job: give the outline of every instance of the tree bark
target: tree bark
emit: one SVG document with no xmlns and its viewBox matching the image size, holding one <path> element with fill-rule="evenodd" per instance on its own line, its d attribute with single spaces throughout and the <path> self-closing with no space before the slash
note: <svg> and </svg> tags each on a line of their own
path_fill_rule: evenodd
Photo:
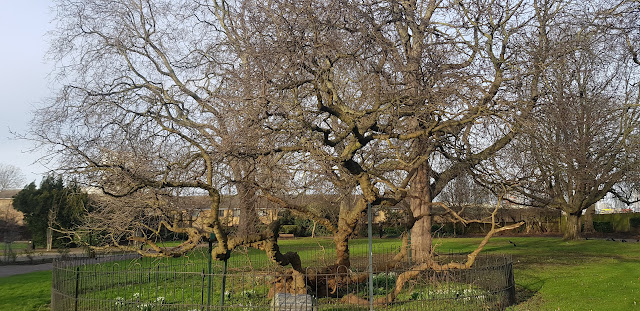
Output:
<svg viewBox="0 0 640 311">
<path fill-rule="evenodd" d="M 311 235 L 312 238 L 315 238 L 315 232 L 317 223 L 314 219 L 313 221 L 313 225 Z"/>
<path fill-rule="evenodd" d="M 349 223 L 353 222 L 350 218 L 349 220 L 351 214 L 350 211 L 348 199 L 342 199 L 340 203 L 340 210 L 338 224 L 338 232 L 335 233 L 334 238 L 334 242 L 336 246 L 336 265 L 341 266 L 350 267 L 349 242 L 349 237 L 353 231 L 354 226 L 349 225 Z"/>
<path fill-rule="evenodd" d="M 53 239 L 52 228 L 49 226 L 46 231 L 46 249 L 47 251 L 51 251 L 52 249 Z"/>
<path fill-rule="evenodd" d="M 412 257 L 418 262 L 425 262 L 431 255 L 432 244 L 431 225 L 432 227 L 431 204 L 431 195 L 429 179 L 429 169 L 427 164 L 422 164 L 417 170 L 412 182 L 409 195 L 410 199 L 410 206 L 413 216 L 421 218 L 415 222 L 411 230 L 411 247 Z"/>
<path fill-rule="evenodd" d="M 595 213 L 595 204 L 592 204 L 586 211 L 584 217 L 584 228 L 583 232 L 588 233 L 596 232 L 593 224 L 593 217 Z"/>
<path fill-rule="evenodd" d="M 567 223 L 563 239 L 566 240 L 576 240 L 581 238 L 581 224 L 580 220 L 582 212 L 581 210 L 574 213 L 567 213 Z"/>
<path fill-rule="evenodd" d="M 52 250 L 53 242 L 53 233 L 52 228 L 55 218 L 56 214 L 54 210 L 56 208 L 55 203 L 49 211 L 48 216 L 48 224 L 46 234 L 46 248 L 47 252 Z"/>
<path fill-rule="evenodd" d="M 238 192 L 240 207 L 239 205 L 240 213 L 238 231 L 238 236 L 245 236 L 258 233 L 260 231 L 258 225 L 260 222 L 256 209 L 256 191 L 253 186 L 242 183 L 237 183 L 236 188 Z"/>
</svg>

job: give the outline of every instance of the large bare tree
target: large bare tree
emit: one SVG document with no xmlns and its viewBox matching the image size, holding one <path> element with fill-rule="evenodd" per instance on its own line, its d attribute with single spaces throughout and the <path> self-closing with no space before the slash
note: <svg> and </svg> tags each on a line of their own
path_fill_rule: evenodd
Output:
<svg viewBox="0 0 640 311">
<path fill-rule="evenodd" d="M 517 129 L 506 126 L 517 114 L 523 119 L 533 109 L 538 96 L 536 92 L 541 66 L 534 58 L 545 43 L 538 34 L 547 25 L 535 19 L 531 3 L 505 1 L 500 3 L 431 1 L 326 2 L 302 1 L 273 1 L 266 4 L 250 1 L 227 2 L 216 1 L 208 7 L 214 10 L 244 65 L 252 70 L 238 77 L 238 87 L 256 89 L 253 99 L 262 101 L 275 121 L 300 134 L 290 147 L 313 158 L 331 174 L 346 184 L 345 191 L 350 193 L 350 185 L 363 198 L 354 205 L 341 210 L 335 241 L 338 248 L 338 264 L 348 264 L 348 237 L 369 203 L 376 205 L 393 205 L 409 197 L 414 224 L 411 235 L 414 258 L 427 261 L 431 254 L 431 207 L 434 199 L 451 180 L 489 157 L 512 140 Z"/>
<path fill-rule="evenodd" d="M 80 180 L 113 198 L 138 199 L 140 203 L 128 205 L 139 210 L 124 214 L 156 219 L 151 223 L 145 223 L 134 217 L 120 219 L 131 222 L 122 223 L 110 242 L 120 244 L 120 232 L 128 239 L 149 243 L 155 251 L 144 255 L 173 256 L 182 254 L 196 246 L 200 240 L 214 233 L 218 243 L 214 255 L 224 259 L 235 246 L 273 237 L 273 230 L 260 231 L 255 213 L 256 183 L 261 178 L 260 171 L 269 169 L 268 153 L 262 152 L 263 136 L 269 133 L 262 125 L 265 113 L 258 105 L 249 106 L 224 92 L 226 74 L 235 68 L 234 60 L 222 44 L 223 34 L 197 14 L 198 4 L 190 1 L 168 3 L 160 1 L 89 1 L 82 3 L 62 0 L 57 3 L 57 25 L 53 35 L 51 54 L 58 62 L 58 78 L 66 84 L 48 106 L 43 108 L 36 114 L 32 131 L 33 137 L 48 147 L 61 163 L 61 170 L 80 176 Z M 168 204 L 165 199 L 158 199 L 158 193 L 162 196 L 184 194 L 209 196 L 209 210 L 201 213 L 192 226 L 187 226 L 173 217 L 189 208 Z M 232 237 L 217 217 L 222 193 L 240 196 L 241 229 Z M 157 247 L 153 239 L 138 235 L 140 225 L 154 233 L 166 230 L 187 235 L 188 239 L 179 246 L 169 249 Z M 128 201 L 119 202 L 112 200 L 100 206 L 113 214 L 113 207 L 126 208 Z M 92 219 L 105 219 L 102 209 Z"/>
<path fill-rule="evenodd" d="M 438 204 L 459 221 L 469 222 L 434 199 L 451 183 L 510 144 L 539 111 L 550 73 L 564 62 L 549 35 L 571 15 L 563 1 L 338 1 L 170 1 L 59 1 L 53 54 L 59 62 L 60 80 L 66 84 L 51 105 L 38 112 L 32 134 L 59 155 L 64 170 L 80 174 L 84 181 L 114 198 L 136 199 L 138 208 L 131 216 L 149 220 L 137 225 L 152 233 L 164 229 L 188 235 L 188 240 L 173 249 L 162 248 L 124 223 L 121 232 L 133 240 L 149 243 L 153 250 L 145 255 L 177 256 L 191 249 L 203 238 L 214 232 L 219 243 L 213 254 L 222 260 L 238 245 L 258 246 L 281 265 L 291 264 L 296 273 L 304 272 L 296 253 L 280 254 L 277 243 L 277 224 L 263 231 L 252 230 L 253 208 L 259 195 L 320 223 L 333 232 L 338 256 L 334 266 L 349 267 L 349 239 L 369 204 L 391 206 L 409 199 L 413 258 L 418 260 L 419 268 L 468 268 L 492 235 L 521 225 L 499 227 L 492 221 L 491 231 L 465 263 L 441 266 L 433 258 L 431 234 L 432 208 Z M 206 192 L 210 209 L 189 226 L 173 217 L 179 213 L 166 195 Z M 340 199 L 337 221 L 326 220 L 314 209 L 288 200 L 293 194 L 324 192 Z M 239 195 L 245 221 L 237 235 L 229 235 L 217 216 L 222 194 Z M 98 219 L 107 219 L 116 203 L 106 202 Z M 411 274 L 400 277 L 392 300 Z M 304 291 L 307 285 L 295 283 L 293 291 Z M 112 243 L 121 239 L 115 234 Z"/>
<path fill-rule="evenodd" d="M 632 63 L 633 59 L 626 50 L 626 44 L 616 44 L 615 35 L 594 23 L 595 16 L 583 16 L 561 26 L 548 36 L 563 43 L 562 49 L 557 51 L 554 62 L 545 71 L 543 89 L 535 115 L 523 127 L 523 134 L 511 148 L 506 149 L 510 154 L 505 163 L 510 163 L 511 167 L 502 167 L 501 172 L 508 172 L 524 204 L 560 209 L 567 215 L 568 222 L 564 235 L 564 239 L 579 239 L 581 230 L 581 217 L 584 211 L 609 193 L 620 195 L 619 186 L 632 182 L 640 163 L 637 155 L 638 133 L 640 114 L 637 103 L 638 98 L 637 79 L 637 69 Z"/>
</svg>

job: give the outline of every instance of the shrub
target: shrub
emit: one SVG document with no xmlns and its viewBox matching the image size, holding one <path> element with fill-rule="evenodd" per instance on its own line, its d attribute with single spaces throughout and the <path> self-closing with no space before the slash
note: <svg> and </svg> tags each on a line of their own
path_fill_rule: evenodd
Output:
<svg viewBox="0 0 640 311">
<path fill-rule="evenodd" d="M 593 225 L 596 232 L 610 233 L 615 231 L 613 229 L 613 224 L 610 222 L 593 222 Z"/>
<path fill-rule="evenodd" d="M 388 237 L 397 237 L 401 235 L 405 230 L 405 228 L 400 226 L 393 226 L 391 227 L 385 227 L 384 230 L 384 235 L 386 235 Z"/>
<path fill-rule="evenodd" d="M 280 229 L 280 233 L 287 234 L 292 234 L 296 235 L 300 230 L 300 229 L 298 225 L 282 225 Z"/>
</svg>

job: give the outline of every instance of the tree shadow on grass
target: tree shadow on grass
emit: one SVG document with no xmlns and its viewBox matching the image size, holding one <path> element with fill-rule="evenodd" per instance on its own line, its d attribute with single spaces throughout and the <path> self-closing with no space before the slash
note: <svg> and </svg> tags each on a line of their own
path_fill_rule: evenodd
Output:
<svg viewBox="0 0 640 311">
<path fill-rule="evenodd" d="M 515 306 L 522 305 L 526 305 L 532 307 L 541 303 L 541 298 L 536 295 L 546 283 L 546 279 L 541 278 L 531 274 L 527 274 L 526 279 L 526 284 L 516 284 L 516 299 Z"/>
</svg>

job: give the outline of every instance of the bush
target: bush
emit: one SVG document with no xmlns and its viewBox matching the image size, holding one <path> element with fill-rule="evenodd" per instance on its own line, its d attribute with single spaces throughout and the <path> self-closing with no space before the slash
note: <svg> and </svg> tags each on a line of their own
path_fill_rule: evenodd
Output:
<svg viewBox="0 0 640 311">
<path fill-rule="evenodd" d="M 390 227 L 386 227 L 383 229 L 384 233 L 387 237 L 397 237 L 401 235 L 405 230 L 405 228 L 401 226 L 394 226 Z"/>
<path fill-rule="evenodd" d="M 293 234 L 297 236 L 297 234 L 300 230 L 299 226 L 297 225 L 282 225 L 280 229 L 280 233 L 287 234 Z"/>
<path fill-rule="evenodd" d="M 614 232 L 613 228 L 613 224 L 610 222 L 593 222 L 593 225 L 596 232 L 609 233 Z"/>
<path fill-rule="evenodd" d="M 640 228 L 640 218 L 631 218 L 630 221 L 630 227 L 633 228 Z"/>
</svg>

